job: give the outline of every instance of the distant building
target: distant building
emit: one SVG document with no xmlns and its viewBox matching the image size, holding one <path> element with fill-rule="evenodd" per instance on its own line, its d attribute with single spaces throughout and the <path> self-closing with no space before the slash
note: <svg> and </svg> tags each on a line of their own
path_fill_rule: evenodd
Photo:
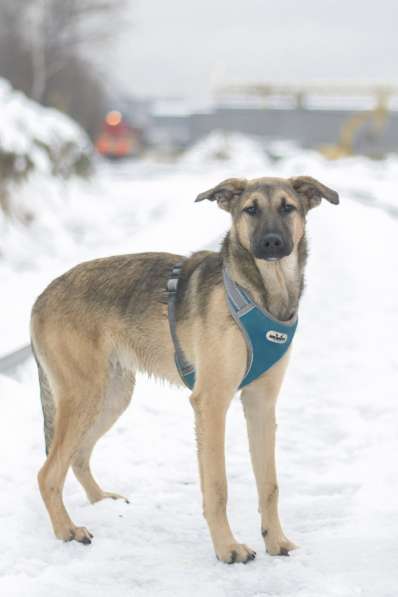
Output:
<svg viewBox="0 0 398 597">
<path fill-rule="evenodd" d="M 249 97 L 229 97 L 197 106 L 181 99 L 170 98 L 158 100 L 146 100 L 140 104 L 132 102 L 129 107 L 135 113 L 130 116 L 135 122 L 135 116 L 141 111 L 141 122 L 145 123 L 145 136 L 150 145 L 184 148 L 216 129 L 239 132 L 272 140 L 294 140 L 303 147 L 317 149 L 331 146 L 344 145 L 346 153 L 361 153 L 376 157 L 384 153 L 398 151 L 398 113 L 395 109 L 378 111 L 373 98 L 361 96 L 348 98 L 344 97 L 330 98 L 315 95 L 297 98 L 284 95 L 272 95 L 265 99 Z"/>
</svg>

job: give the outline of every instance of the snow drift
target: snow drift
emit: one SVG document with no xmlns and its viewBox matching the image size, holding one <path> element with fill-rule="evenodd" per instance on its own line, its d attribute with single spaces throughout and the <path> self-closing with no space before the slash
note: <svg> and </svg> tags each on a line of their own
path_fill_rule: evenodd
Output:
<svg viewBox="0 0 398 597">
<path fill-rule="evenodd" d="M 88 171 L 91 159 L 91 144 L 85 132 L 71 119 L 57 110 L 46 108 L 29 99 L 23 94 L 14 90 L 6 80 L 0 78 L 0 110 L 1 114 L 0 133 L 0 208 L 12 210 L 10 185 L 26 180 L 32 174 L 39 174 L 46 177 L 56 176 L 66 178 L 74 174 L 83 174 Z"/>
<path fill-rule="evenodd" d="M 202 168 L 205 166 L 214 166 L 219 167 L 224 165 L 244 171 L 248 169 L 252 170 L 257 168 L 263 171 L 268 162 L 266 155 L 260 143 L 256 140 L 246 135 L 236 132 L 232 132 L 216 130 L 201 139 L 185 152 L 180 161 L 181 166 L 193 168 Z"/>
</svg>

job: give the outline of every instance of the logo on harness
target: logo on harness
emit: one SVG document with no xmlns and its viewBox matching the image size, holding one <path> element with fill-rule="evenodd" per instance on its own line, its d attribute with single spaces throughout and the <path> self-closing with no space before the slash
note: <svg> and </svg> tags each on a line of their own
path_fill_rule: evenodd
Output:
<svg viewBox="0 0 398 597">
<path fill-rule="evenodd" d="M 267 340 L 271 342 L 279 344 L 283 344 L 287 342 L 288 338 L 287 334 L 278 332 L 273 330 L 269 330 L 266 335 Z"/>
</svg>

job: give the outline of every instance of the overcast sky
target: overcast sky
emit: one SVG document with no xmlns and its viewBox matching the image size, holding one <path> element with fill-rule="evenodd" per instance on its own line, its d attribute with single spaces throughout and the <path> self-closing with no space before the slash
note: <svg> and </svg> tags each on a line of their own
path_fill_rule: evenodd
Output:
<svg viewBox="0 0 398 597">
<path fill-rule="evenodd" d="M 122 40 L 114 52 L 116 78 L 129 91 L 135 94 L 205 96 L 213 87 L 227 83 L 323 81 L 365 81 L 398 82 L 398 2 L 393 0 L 141 0 L 131 0 L 130 14 L 131 26 L 127 26 Z"/>
</svg>

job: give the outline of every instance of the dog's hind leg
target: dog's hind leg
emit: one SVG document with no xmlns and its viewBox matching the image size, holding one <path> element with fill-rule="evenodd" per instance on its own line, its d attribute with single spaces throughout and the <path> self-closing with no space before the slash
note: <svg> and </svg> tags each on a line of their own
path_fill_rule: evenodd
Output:
<svg viewBox="0 0 398 597">
<path fill-rule="evenodd" d="M 51 442 L 47 459 L 38 474 L 39 487 L 53 526 L 54 532 L 57 537 L 64 540 L 74 539 L 83 543 L 91 543 L 91 535 L 86 528 L 76 526 L 67 513 L 62 497 L 64 483 L 68 470 L 78 451 L 87 432 L 93 425 L 99 414 L 106 390 L 107 374 L 107 360 L 102 350 L 85 339 L 76 339 L 76 335 L 64 333 L 54 349 L 45 351 L 41 348 L 41 363 L 49 379 L 55 407 L 55 417 L 51 432 Z"/>
<path fill-rule="evenodd" d="M 275 457 L 275 436 L 276 428 L 275 407 L 288 359 L 286 354 L 270 371 L 248 386 L 242 392 L 242 400 L 247 424 L 251 457 L 257 485 L 259 500 L 259 508 L 261 515 L 261 528 L 267 552 L 272 555 L 288 555 L 290 551 L 296 547 L 294 543 L 288 540 L 283 532 L 278 513 L 278 500 L 279 492 L 277 480 Z"/>
<path fill-rule="evenodd" d="M 77 402 L 80 396 L 74 395 L 71 388 L 57 392 L 57 406 L 54 433 L 47 460 L 38 474 L 39 487 L 53 526 L 54 532 L 57 537 L 66 541 L 74 539 L 83 543 L 90 543 L 92 536 L 86 528 L 76 526 L 69 517 L 63 502 L 62 495 L 65 479 L 72 460 L 82 440 L 87 429 L 95 419 L 97 414 L 93 405 L 94 391 L 98 389 L 83 388 L 82 391 L 85 399 L 92 403 L 83 410 L 79 410 Z"/>
<path fill-rule="evenodd" d="M 86 434 L 72 462 L 72 468 L 76 477 L 83 487 L 90 502 L 95 503 L 105 498 L 120 499 L 124 499 L 128 504 L 128 499 L 118 494 L 102 490 L 94 478 L 90 468 L 90 458 L 95 445 L 99 438 L 108 431 L 129 405 L 134 387 L 135 379 L 133 374 L 129 371 L 121 369 L 119 366 L 114 366 L 110 373 L 105 395 L 101 405 L 101 409 L 95 421 Z"/>
</svg>

